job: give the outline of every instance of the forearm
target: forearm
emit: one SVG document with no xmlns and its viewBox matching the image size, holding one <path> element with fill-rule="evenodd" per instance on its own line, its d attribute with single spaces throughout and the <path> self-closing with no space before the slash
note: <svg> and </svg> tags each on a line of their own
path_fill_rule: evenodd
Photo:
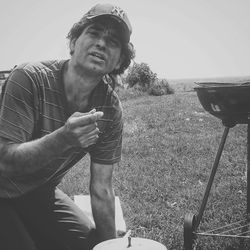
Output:
<svg viewBox="0 0 250 250">
<path fill-rule="evenodd" d="M 0 174 L 7 177 L 24 175 L 32 173 L 42 168 L 46 165 L 51 161 L 56 158 L 63 155 L 66 151 L 72 148 L 72 143 L 65 134 L 62 127 L 54 132 L 36 140 L 18 144 L 12 143 L 0 143 L 0 153 L 1 157 L 0 162 Z"/>
<path fill-rule="evenodd" d="M 109 239 L 116 238 L 115 217 L 115 198 L 113 190 L 109 192 L 106 192 L 106 194 L 100 195 L 102 196 L 93 194 L 91 196 L 91 200 L 93 215 L 96 226 L 97 233 L 100 241 L 108 240 Z"/>
</svg>

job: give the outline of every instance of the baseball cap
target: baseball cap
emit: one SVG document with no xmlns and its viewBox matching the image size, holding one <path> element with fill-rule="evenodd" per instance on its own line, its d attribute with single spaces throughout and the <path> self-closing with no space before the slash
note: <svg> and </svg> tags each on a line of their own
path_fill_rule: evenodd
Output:
<svg viewBox="0 0 250 250">
<path fill-rule="evenodd" d="M 124 36 L 125 42 L 129 42 L 131 33 L 132 33 L 132 27 L 129 20 L 127 15 L 126 12 L 119 7 L 111 4 L 97 4 L 89 10 L 82 18 L 83 21 L 87 19 L 89 20 L 94 19 L 99 17 L 103 17 L 107 16 L 112 18 L 118 22 L 123 27 L 124 31 Z"/>
</svg>

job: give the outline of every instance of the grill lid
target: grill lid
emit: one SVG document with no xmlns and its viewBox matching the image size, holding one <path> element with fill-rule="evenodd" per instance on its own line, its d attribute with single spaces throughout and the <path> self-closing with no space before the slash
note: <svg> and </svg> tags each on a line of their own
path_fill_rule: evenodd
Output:
<svg viewBox="0 0 250 250">
<path fill-rule="evenodd" d="M 210 82 L 195 82 L 198 86 L 194 88 L 197 93 L 198 98 L 204 109 L 214 116 L 220 119 L 224 122 L 243 123 L 248 123 L 250 120 L 250 82 L 246 82 L 238 84 L 234 83 Z"/>
</svg>

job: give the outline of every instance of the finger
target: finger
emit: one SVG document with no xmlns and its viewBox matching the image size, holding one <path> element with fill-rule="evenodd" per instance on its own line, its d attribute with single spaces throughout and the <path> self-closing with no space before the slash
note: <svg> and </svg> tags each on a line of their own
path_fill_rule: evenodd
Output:
<svg viewBox="0 0 250 250">
<path fill-rule="evenodd" d="M 82 147 L 87 147 L 96 143 L 99 137 L 100 136 L 96 135 L 94 136 L 93 136 L 89 138 L 86 140 L 86 139 L 81 141 L 80 144 L 81 142 Z"/>
<path fill-rule="evenodd" d="M 75 126 L 83 126 L 88 125 L 94 123 L 95 123 L 97 118 L 95 118 L 100 116 L 94 114 L 98 113 L 97 112 L 93 114 L 88 114 L 76 117 L 73 117 L 71 121 Z"/>
<path fill-rule="evenodd" d="M 100 131 L 98 127 L 95 128 L 95 129 L 88 133 L 89 137 L 96 135 L 99 135 L 100 133 Z"/>
<path fill-rule="evenodd" d="M 87 141 L 91 138 L 97 138 L 98 140 L 100 132 L 98 128 L 96 128 L 96 129 L 88 133 L 82 133 L 80 134 L 79 132 L 78 140 L 82 143 L 86 142 Z"/>
<path fill-rule="evenodd" d="M 97 128 L 96 123 L 91 123 L 93 124 L 82 126 L 84 127 L 79 127 L 76 131 L 76 133 L 80 135 L 95 134 L 99 134 L 99 131 L 100 133 L 98 126 Z"/>
<path fill-rule="evenodd" d="M 79 112 L 75 112 L 70 116 L 73 117 L 80 117 L 84 115 L 85 115 L 85 113 Z"/>
<path fill-rule="evenodd" d="M 103 118 L 104 113 L 102 111 L 98 111 L 93 114 L 96 116 L 96 121 L 98 121 L 102 116 Z"/>
<path fill-rule="evenodd" d="M 98 135 L 94 135 L 90 137 L 89 137 L 87 141 L 91 143 L 92 142 L 96 142 L 99 138 L 99 136 Z"/>
<path fill-rule="evenodd" d="M 78 112 L 78 111 L 74 113 L 73 113 L 71 117 L 79 117 L 84 116 L 90 114 L 94 114 L 96 111 L 95 107 L 94 109 L 93 109 L 86 113 Z"/>
<path fill-rule="evenodd" d="M 102 111 L 98 111 L 92 114 L 89 114 L 83 117 L 82 116 L 82 120 L 80 121 L 81 118 L 78 119 L 80 120 L 78 120 L 82 126 L 83 125 L 93 123 L 99 120 L 104 114 Z"/>
</svg>

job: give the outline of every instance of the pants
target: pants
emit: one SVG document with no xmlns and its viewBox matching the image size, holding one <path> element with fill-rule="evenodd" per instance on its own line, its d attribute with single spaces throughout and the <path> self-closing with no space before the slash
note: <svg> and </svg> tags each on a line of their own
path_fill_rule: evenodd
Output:
<svg viewBox="0 0 250 250">
<path fill-rule="evenodd" d="M 10 199 L 0 199 L 0 250 L 83 250 L 91 249 L 97 242 L 94 226 L 82 211 L 74 203 L 69 197 L 57 188 L 41 188 L 37 190 L 18 198 Z"/>
</svg>

